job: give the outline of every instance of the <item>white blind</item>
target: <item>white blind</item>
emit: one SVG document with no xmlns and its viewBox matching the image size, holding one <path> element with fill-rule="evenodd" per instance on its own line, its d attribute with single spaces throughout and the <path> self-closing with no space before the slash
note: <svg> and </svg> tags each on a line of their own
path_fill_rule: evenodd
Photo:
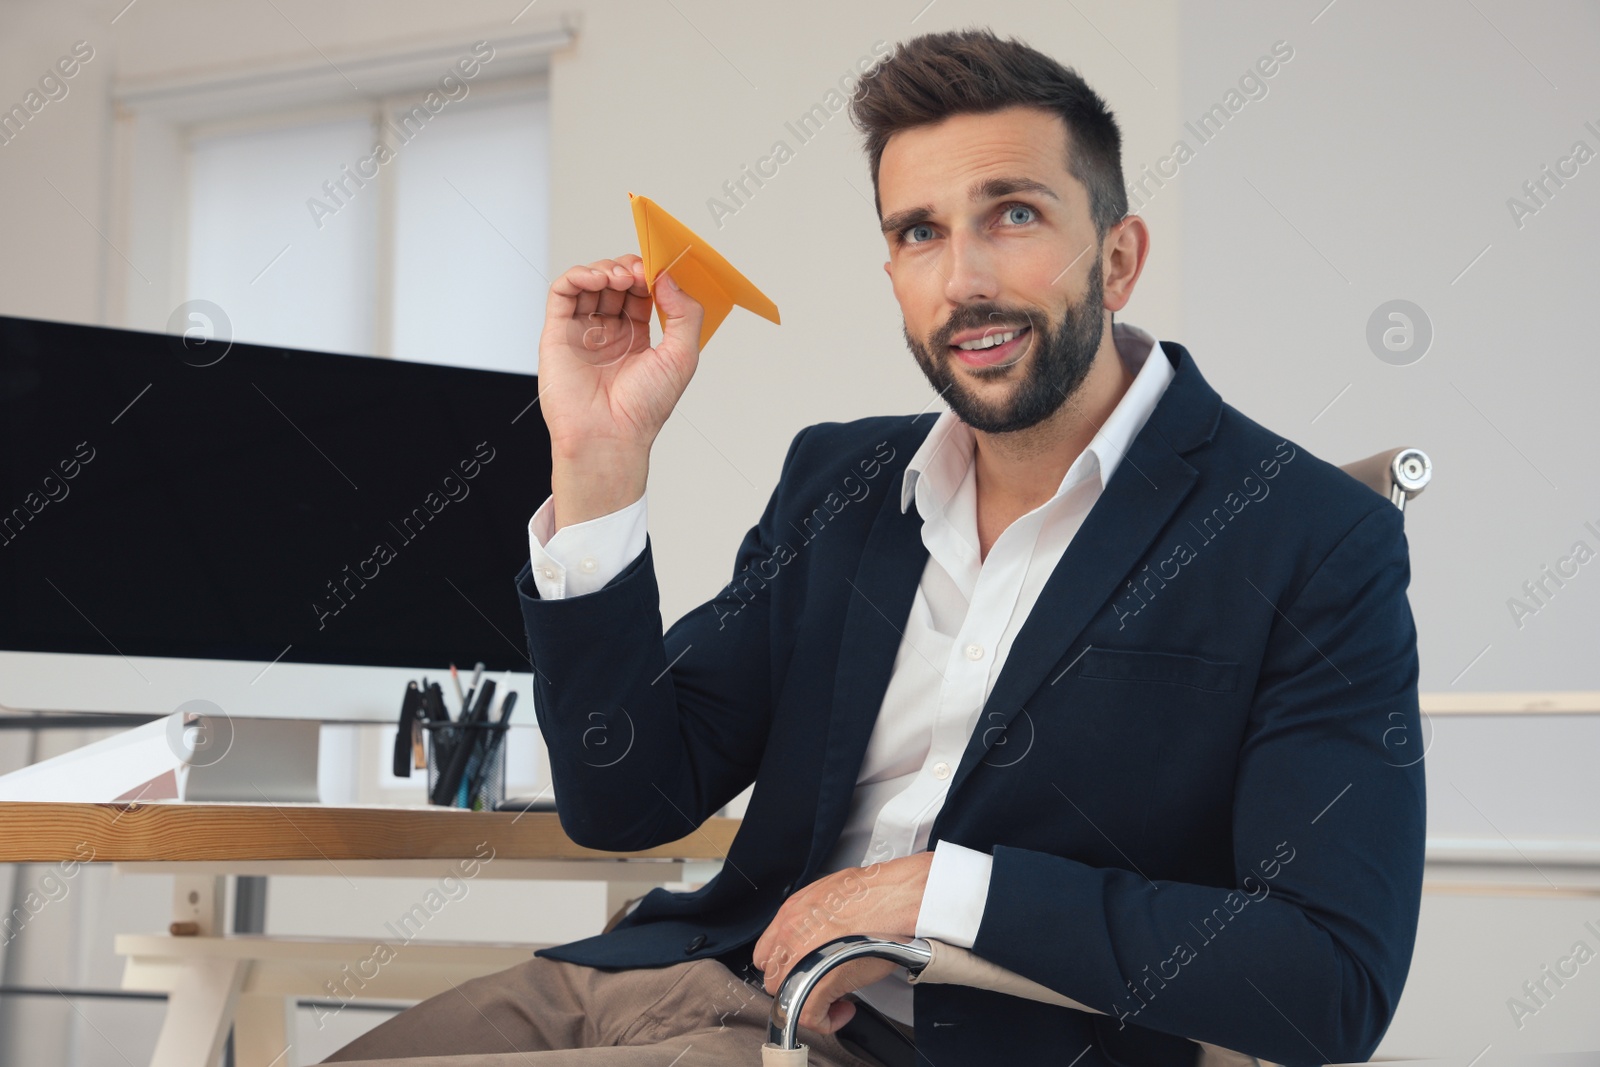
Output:
<svg viewBox="0 0 1600 1067">
<path fill-rule="evenodd" d="M 371 152 L 373 136 L 370 120 L 359 118 L 206 138 L 192 144 L 185 298 L 209 300 L 224 309 L 235 340 L 369 355 L 373 348 L 376 283 L 377 197 L 361 190 L 318 228 L 305 202 L 312 197 L 326 200 L 321 184 L 339 176 L 340 164 L 353 163 Z"/>
<path fill-rule="evenodd" d="M 534 373 L 548 282 L 544 278 L 548 239 L 549 161 L 548 107 L 543 91 L 488 93 L 481 90 L 433 115 L 421 128 L 404 128 L 397 118 L 417 101 L 396 97 L 381 106 L 389 128 L 375 132 L 373 119 L 357 117 L 196 138 L 191 145 L 185 299 L 215 302 L 227 314 L 233 338 L 248 342 Z M 381 164 L 370 163 L 380 132 L 393 154 Z"/>
<path fill-rule="evenodd" d="M 396 225 L 393 331 L 395 356 L 408 359 L 535 373 L 547 291 L 548 204 L 549 200 L 548 109 L 545 98 L 524 98 L 490 102 L 453 113 L 448 108 L 396 154 Z"/>
</svg>

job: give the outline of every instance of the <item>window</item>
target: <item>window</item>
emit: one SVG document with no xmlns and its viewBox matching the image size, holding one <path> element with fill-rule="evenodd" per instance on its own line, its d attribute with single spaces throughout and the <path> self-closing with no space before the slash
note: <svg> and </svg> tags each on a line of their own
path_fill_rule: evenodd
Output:
<svg viewBox="0 0 1600 1067">
<path fill-rule="evenodd" d="M 361 113 L 298 113 L 199 126 L 190 131 L 183 300 L 207 300 L 223 309 L 231 336 L 243 341 L 534 373 L 544 308 L 549 189 L 547 99 L 542 89 L 474 82 L 465 95 L 432 113 L 421 106 L 427 89 L 386 97 Z"/>
<path fill-rule="evenodd" d="M 344 210 L 315 229 L 302 202 L 307 191 L 317 192 L 331 161 L 356 159 L 370 150 L 371 124 L 358 118 L 194 139 L 191 145 L 185 300 L 208 299 L 226 312 L 232 338 L 258 343 L 363 354 L 373 354 L 377 223 L 376 196 L 356 197 Z"/>
</svg>

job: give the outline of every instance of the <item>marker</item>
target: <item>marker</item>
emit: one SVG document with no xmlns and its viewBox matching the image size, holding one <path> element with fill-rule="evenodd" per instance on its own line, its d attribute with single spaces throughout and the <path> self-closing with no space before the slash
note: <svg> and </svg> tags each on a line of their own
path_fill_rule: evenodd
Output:
<svg viewBox="0 0 1600 1067">
<path fill-rule="evenodd" d="M 458 781 L 458 789 L 455 806 L 463 808 L 470 808 L 474 796 L 469 790 L 469 784 L 477 778 L 477 769 L 481 764 L 484 747 L 481 732 L 474 728 L 487 725 L 494 699 L 495 685 L 494 681 L 486 681 L 478 692 L 478 696 L 469 716 L 464 717 L 464 723 L 462 745 L 468 749 L 469 755 L 461 764 Z"/>
<path fill-rule="evenodd" d="M 496 730 L 490 742 L 482 761 L 473 777 L 468 794 L 475 801 L 477 794 L 492 766 L 499 747 L 506 737 L 507 723 L 518 696 L 517 690 L 508 690 L 502 702 Z"/>
</svg>

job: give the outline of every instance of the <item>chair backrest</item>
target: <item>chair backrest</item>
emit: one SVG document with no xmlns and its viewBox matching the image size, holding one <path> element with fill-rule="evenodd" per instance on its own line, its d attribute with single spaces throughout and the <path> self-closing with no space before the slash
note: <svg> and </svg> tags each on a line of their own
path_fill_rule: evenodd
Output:
<svg viewBox="0 0 1600 1067">
<path fill-rule="evenodd" d="M 1432 465 L 1428 455 L 1417 448 L 1398 447 L 1376 453 L 1371 456 L 1342 465 L 1341 469 L 1388 499 L 1403 510 L 1407 501 L 1421 493 L 1431 479 Z"/>
</svg>

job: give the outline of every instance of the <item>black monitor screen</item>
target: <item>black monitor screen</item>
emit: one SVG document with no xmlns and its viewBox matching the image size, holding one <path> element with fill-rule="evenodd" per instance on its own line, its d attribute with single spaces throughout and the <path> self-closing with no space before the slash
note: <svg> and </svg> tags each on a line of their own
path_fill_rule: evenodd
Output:
<svg viewBox="0 0 1600 1067">
<path fill-rule="evenodd" d="M 193 347 L 170 335 L 0 317 L 0 649 L 410 667 L 483 660 L 491 670 L 529 670 L 513 577 L 527 559 L 527 519 L 549 492 L 550 452 L 534 376 L 216 341 Z"/>
</svg>

